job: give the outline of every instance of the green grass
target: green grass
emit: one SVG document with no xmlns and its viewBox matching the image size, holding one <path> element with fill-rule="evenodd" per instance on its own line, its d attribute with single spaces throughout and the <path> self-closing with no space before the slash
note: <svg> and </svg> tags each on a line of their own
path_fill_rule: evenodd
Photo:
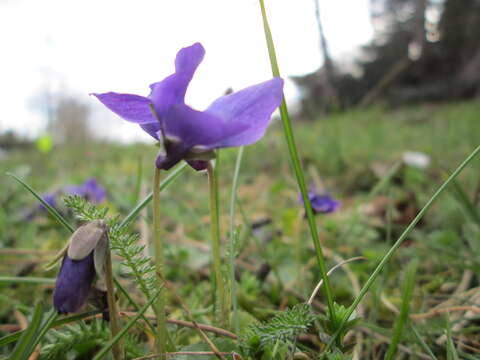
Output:
<svg viewBox="0 0 480 360">
<path fill-rule="evenodd" d="M 390 223 L 384 215 L 383 199 L 389 197 L 397 203 L 405 202 L 418 211 L 446 178 L 480 142 L 479 103 L 462 103 L 439 106 L 420 106 L 386 111 L 378 108 L 322 117 L 310 122 L 292 121 L 308 185 L 318 174 L 328 191 L 343 203 L 338 213 L 316 217 L 321 244 L 326 248 L 327 269 L 339 262 L 330 253 L 343 257 L 364 256 L 368 260 L 349 264 L 353 277 L 362 286 L 391 245 L 388 234 L 394 242 L 409 223 L 400 217 L 406 213 L 393 208 Z M 51 302 L 52 285 L 45 281 L 31 282 L 31 278 L 53 278 L 56 271 L 44 272 L 42 267 L 65 243 L 70 234 L 46 214 L 27 222 L 21 220 L 25 211 L 36 204 L 34 198 L 5 173 L 10 172 L 19 176 L 40 193 L 52 191 L 68 184 L 79 183 L 94 175 L 107 189 L 110 213 L 124 218 L 135 205 L 138 198 L 138 174 L 141 174 L 146 194 L 150 192 L 151 167 L 156 151 L 153 145 L 141 144 L 126 146 L 93 142 L 82 148 L 57 147 L 48 155 L 33 151 L 13 151 L 0 162 L 0 270 L 2 277 L 25 277 L 30 281 L 0 282 L 0 324 L 17 324 L 11 309 L 19 309 L 27 313 L 37 301 Z M 298 199 L 296 180 L 291 172 L 281 125 L 277 120 L 263 140 L 244 151 L 237 193 L 238 200 L 249 224 L 270 220 L 269 224 L 255 230 L 253 238 L 237 207 L 235 225 L 240 225 L 236 270 L 240 277 L 236 287 L 239 325 L 242 330 L 255 319 L 265 321 L 279 310 L 302 301 L 296 294 L 303 288 L 312 290 L 320 279 L 315 259 L 315 253 Z M 373 334 L 393 334 L 396 314 L 386 306 L 386 300 L 400 311 L 404 297 L 401 290 L 405 264 L 413 260 L 419 260 L 410 308 L 411 314 L 424 313 L 448 300 L 458 305 L 468 304 L 469 298 L 453 293 L 466 270 L 480 271 L 479 225 L 473 220 L 471 200 L 479 181 L 479 159 L 473 161 L 455 181 L 463 193 L 445 192 L 406 239 L 362 303 L 363 326 L 372 329 L 364 338 L 362 359 L 385 353 L 389 346 Z M 162 226 L 166 243 L 166 277 L 173 281 L 198 323 L 211 323 L 211 285 L 209 281 L 209 204 L 206 174 L 186 170 L 162 195 Z M 471 320 L 459 330 L 452 330 L 465 313 L 457 312 L 449 315 L 452 335 L 441 346 L 434 342 L 446 332 L 444 315 L 432 316 L 423 321 L 412 321 L 421 339 L 438 359 L 445 359 L 462 332 L 475 348 L 478 337 Z M 237 149 L 222 150 L 222 170 L 220 176 L 220 228 L 223 250 L 227 245 L 230 229 L 229 210 Z M 432 157 L 432 164 L 426 171 L 402 166 L 391 180 L 369 201 L 369 194 L 381 180 L 377 168 L 391 168 L 407 150 L 424 152 Z M 348 307 L 356 295 L 350 279 L 341 269 L 331 276 L 332 288 L 337 302 Z M 186 346 L 198 341 L 194 330 L 170 327 L 177 345 Z M 407 322 L 398 343 L 416 352 L 426 353 L 417 336 L 406 335 L 410 326 Z M 300 262 L 304 264 L 302 284 L 297 283 L 295 249 L 298 239 L 302 247 Z M 181 308 L 171 298 L 168 305 L 172 318 L 182 318 Z M 264 279 L 255 276 L 261 265 L 268 264 L 274 270 Z M 131 297 L 143 304 L 140 292 L 129 286 Z M 143 335 L 143 327 L 135 326 L 129 330 L 134 335 Z M 299 343 L 299 350 L 317 349 L 310 343 Z M 0 348 L 0 355 L 10 353 L 14 344 Z M 72 215 L 60 208 L 70 223 L 75 224 Z M 151 224 L 151 210 L 147 208 L 147 217 L 140 217 Z M 120 307 L 126 309 L 129 303 L 121 296 Z M 377 212 L 367 212 L 366 206 L 378 206 Z M 133 231 L 139 231 L 137 219 L 131 226 Z M 140 173 L 138 162 L 140 156 L 143 165 Z M 124 285 L 131 286 L 129 279 L 123 279 Z M 325 298 L 318 295 L 317 299 L 325 304 Z M 462 348 L 469 357 L 476 355 Z M 475 277 L 469 287 L 476 286 Z"/>
</svg>

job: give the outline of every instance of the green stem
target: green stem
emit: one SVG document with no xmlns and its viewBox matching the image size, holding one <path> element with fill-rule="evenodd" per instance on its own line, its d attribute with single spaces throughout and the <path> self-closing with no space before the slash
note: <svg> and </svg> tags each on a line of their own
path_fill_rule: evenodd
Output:
<svg viewBox="0 0 480 360">
<path fill-rule="evenodd" d="M 152 201 L 153 193 L 151 193 L 146 197 L 133 209 L 130 212 L 122 221 L 120 224 L 121 227 L 129 225 L 138 215 L 145 206 L 147 206 L 150 201 Z M 160 191 L 162 191 L 167 187 L 174 181 L 179 177 L 179 175 L 187 169 L 187 163 L 182 163 L 170 171 L 169 175 L 161 182 L 160 187 Z M 70 231 L 73 232 L 73 229 Z"/>
<path fill-rule="evenodd" d="M 212 161 L 209 161 L 207 170 L 209 187 L 210 203 L 210 215 L 212 244 L 213 275 L 215 296 L 214 307 L 214 317 L 219 325 L 224 326 L 227 322 L 228 313 L 226 306 L 225 290 L 221 270 L 220 234 L 219 217 L 219 205 L 218 182 L 218 153 L 217 156 L 217 162 L 214 168 Z M 219 304 L 220 316 L 217 317 L 216 304 Z"/>
<path fill-rule="evenodd" d="M 449 177 L 438 189 L 404 231 L 384 256 L 373 272 L 370 276 L 358 295 L 347 310 L 330 342 L 327 345 L 324 351 L 329 350 L 342 331 L 342 329 L 358 305 L 369 290 L 385 266 L 413 229 L 420 220 L 430 208 L 434 202 L 447 187 L 461 172 L 480 152 L 480 146 L 478 146 Z"/>
<path fill-rule="evenodd" d="M 303 200 L 305 207 L 307 217 L 312 239 L 314 243 L 319 270 L 324 283 L 325 294 L 329 311 L 330 319 L 334 328 L 336 327 L 334 321 L 335 317 L 333 291 L 327 273 L 326 265 L 322 249 L 319 238 L 313 211 L 308 196 L 308 192 L 299 156 L 295 142 L 293 131 L 286 104 L 284 97 L 280 106 L 280 113 L 282 122 L 291 160 Z M 273 76 L 280 77 L 280 73 L 271 32 L 268 22 L 264 2 L 264 0 L 259 0 L 262 16 L 264 28 Z"/>
<path fill-rule="evenodd" d="M 119 324 L 120 324 L 117 307 L 115 299 L 115 295 L 113 277 L 112 260 L 111 258 L 110 245 L 108 241 L 106 256 L 105 254 L 105 276 L 107 291 L 107 296 L 108 306 L 110 317 L 110 325 L 112 338 L 114 338 L 118 333 L 120 329 Z M 120 340 L 112 346 L 113 360 L 123 360 L 124 356 L 123 349 L 123 344 L 122 340 Z"/>
<path fill-rule="evenodd" d="M 163 244 L 161 237 L 160 210 L 160 170 L 155 167 L 153 186 L 153 235 L 155 251 L 155 259 L 156 271 L 163 276 L 164 262 Z M 161 355 L 161 359 L 165 359 L 167 337 L 166 318 L 165 307 L 166 307 L 164 294 L 160 294 L 156 301 L 157 331 L 157 352 Z"/>
<path fill-rule="evenodd" d="M 229 228 L 230 232 L 230 255 L 229 259 L 230 263 L 230 268 L 231 300 L 233 312 L 232 326 L 236 334 L 239 334 L 240 329 L 239 327 L 238 308 L 236 292 L 235 267 L 235 259 L 236 243 L 238 239 L 238 235 L 235 229 L 235 207 L 237 196 L 238 181 L 240 172 L 240 168 L 244 151 L 244 147 L 240 147 L 238 151 L 234 173 L 230 203 L 230 224 Z"/>
</svg>

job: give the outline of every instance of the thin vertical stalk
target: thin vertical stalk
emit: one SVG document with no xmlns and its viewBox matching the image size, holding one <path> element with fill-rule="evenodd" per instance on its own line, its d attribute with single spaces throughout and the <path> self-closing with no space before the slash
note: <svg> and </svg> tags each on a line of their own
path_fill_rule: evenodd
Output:
<svg viewBox="0 0 480 360">
<path fill-rule="evenodd" d="M 225 291 L 221 269 L 220 233 L 219 218 L 218 170 L 218 153 L 216 166 L 213 165 L 212 161 L 209 161 L 207 169 L 210 201 L 210 214 L 212 250 L 212 263 L 214 275 L 212 278 L 214 281 L 214 317 L 216 322 L 223 326 L 227 323 L 228 312 L 226 308 L 226 304 Z M 219 306 L 220 316 L 217 316 L 217 303 Z"/>
<path fill-rule="evenodd" d="M 295 142 L 293 131 L 286 104 L 284 97 L 280 106 L 280 113 L 282 122 L 291 160 L 296 177 L 297 182 L 302 196 L 305 208 L 312 239 L 314 243 L 319 270 L 324 283 L 325 293 L 330 317 L 330 321 L 334 322 L 335 320 L 333 292 L 331 286 L 330 281 L 327 275 L 326 265 L 322 249 L 319 238 L 313 211 L 308 196 L 308 192 L 300 160 Z M 280 77 L 280 73 L 277 61 L 274 45 L 270 28 L 268 22 L 264 2 L 263 0 L 259 0 L 263 21 L 265 35 L 271 64 L 272 72 L 275 77 Z"/>
<path fill-rule="evenodd" d="M 118 313 L 117 306 L 115 299 L 114 287 L 113 274 L 111 254 L 110 247 L 110 242 L 108 241 L 107 249 L 105 257 L 105 278 L 106 282 L 107 294 L 108 309 L 110 317 L 110 326 L 112 338 L 113 338 L 118 334 L 120 330 L 120 326 Z M 124 360 L 123 342 L 124 341 L 120 340 L 112 346 L 113 360 Z"/>
<path fill-rule="evenodd" d="M 164 262 L 163 243 L 161 237 L 160 212 L 160 169 L 155 168 L 153 183 L 153 225 L 154 229 L 153 234 L 155 253 L 154 251 L 155 259 L 156 271 L 163 276 Z M 157 331 L 157 351 L 161 355 L 160 359 L 165 359 L 167 336 L 166 320 L 165 307 L 166 307 L 164 294 L 160 294 L 156 301 Z"/>
<path fill-rule="evenodd" d="M 230 222 L 229 226 L 230 254 L 229 258 L 230 266 L 230 285 L 231 301 L 233 313 L 232 327 L 237 335 L 240 329 L 239 327 L 238 308 L 236 291 L 235 268 L 235 257 L 236 243 L 238 239 L 238 235 L 235 229 L 235 208 L 237 196 L 238 181 L 240 172 L 240 168 L 243 156 L 244 147 L 240 147 L 237 154 L 232 186 L 232 190 L 230 202 Z"/>
</svg>

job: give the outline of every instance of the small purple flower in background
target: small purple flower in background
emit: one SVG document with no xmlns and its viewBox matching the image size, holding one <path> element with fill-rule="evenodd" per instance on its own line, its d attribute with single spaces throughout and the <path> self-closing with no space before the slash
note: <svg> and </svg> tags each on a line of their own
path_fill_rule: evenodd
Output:
<svg viewBox="0 0 480 360">
<path fill-rule="evenodd" d="M 63 194 L 68 195 L 77 195 L 92 203 L 102 203 L 106 198 L 106 191 L 104 187 L 98 183 L 95 178 L 90 178 L 81 185 L 70 185 L 66 186 L 61 190 L 56 191 L 52 193 L 48 193 L 41 195 L 42 199 L 50 206 L 58 210 L 58 200 L 57 198 Z M 32 209 L 28 209 L 22 218 L 26 220 L 32 220 L 36 216 L 47 211 L 44 205 L 41 203 Z"/>
<path fill-rule="evenodd" d="M 54 208 L 56 207 L 56 194 L 54 193 L 50 193 L 52 194 L 45 194 L 41 195 L 42 199 L 49 205 Z M 41 203 L 37 206 L 37 210 L 43 211 L 47 211 L 46 210 L 45 206 Z"/>
<path fill-rule="evenodd" d="M 25 220 L 30 221 L 35 218 L 36 215 L 47 212 L 47 210 L 43 204 L 44 203 L 39 203 L 39 204 L 32 208 L 25 210 L 22 216 L 22 219 Z M 56 208 L 57 204 L 56 198 L 57 194 L 55 193 L 45 193 L 47 194 L 42 194 L 41 197 L 47 204 L 54 208 Z"/>
<path fill-rule="evenodd" d="M 87 299 L 92 292 L 92 284 L 96 276 L 98 276 L 100 289 L 104 292 L 103 286 L 105 254 L 107 250 L 106 225 L 102 220 L 96 220 L 79 227 L 70 238 L 68 250 L 64 256 L 60 270 L 57 279 L 54 292 L 53 301 L 55 309 L 61 314 L 76 312 L 84 305 Z"/>
<path fill-rule="evenodd" d="M 332 198 L 330 195 L 322 195 L 311 193 L 308 194 L 312 207 L 315 214 L 322 213 L 330 213 L 335 211 L 339 207 L 340 203 Z"/>
<path fill-rule="evenodd" d="M 203 59 L 205 51 L 201 43 L 196 43 L 191 46 L 181 49 L 177 54 L 175 62 L 175 73 L 161 81 L 150 85 L 151 92 L 148 97 L 110 92 L 101 94 L 93 94 L 109 109 L 127 121 L 139 124 L 143 130 L 160 142 L 163 148 L 155 160 L 157 168 L 167 170 L 183 159 L 197 170 L 205 169 L 207 160 L 212 156 L 211 151 L 218 148 L 242 146 L 252 144 L 263 136 L 270 121 L 272 113 L 280 104 L 283 94 L 283 79 L 276 78 L 218 98 L 204 112 L 195 110 L 185 104 L 184 100 L 187 88 L 197 68 Z"/>
<path fill-rule="evenodd" d="M 326 194 L 320 194 L 312 190 L 308 191 L 308 197 L 310 201 L 314 214 L 325 214 L 334 212 L 340 205 L 340 202 L 333 199 L 330 195 Z M 299 203 L 303 204 L 303 199 L 300 193 L 299 198 Z"/>
<path fill-rule="evenodd" d="M 106 192 L 104 187 L 99 184 L 95 178 L 89 178 L 84 184 L 80 185 L 72 185 L 64 187 L 64 192 L 69 195 L 77 195 L 93 203 L 99 203 L 105 200 L 106 196 Z"/>
</svg>

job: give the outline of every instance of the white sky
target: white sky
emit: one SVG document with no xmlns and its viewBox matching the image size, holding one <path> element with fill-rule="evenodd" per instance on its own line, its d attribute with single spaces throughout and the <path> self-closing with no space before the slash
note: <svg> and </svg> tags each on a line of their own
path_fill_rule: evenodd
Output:
<svg viewBox="0 0 480 360">
<path fill-rule="evenodd" d="M 120 140 L 142 139 L 144 134 L 137 126 L 122 121 L 90 97 L 87 93 L 113 91 L 148 95 L 148 85 L 172 73 L 175 54 L 181 48 L 198 41 L 206 48 L 206 55 L 187 92 L 187 103 L 201 110 L 230 87 L 236 90 L 269 79 L 271 73 L 258 4 L 258 0 L 76 0 L 0 0 L 0 132 L 11 129 L 28 136 L 40 134 L 45 128 L 45 115 L 31 105 L 33 97 L 49 85 L 52 91 L 74 94 L 82 101 L 92 105 L 92 124 Z M 322 63 L 314 10 L 314 0 L 265 0 L 283 78 L 312 72 Z M 338 56 L 369 40 L 372 34 L 368 10 L 368 0 L 320 0 L 322 19 L 332 55 Z M 290 82 L 285 89 L 287 99 L 295 98 L 296 91 Z"/>
</svg>

